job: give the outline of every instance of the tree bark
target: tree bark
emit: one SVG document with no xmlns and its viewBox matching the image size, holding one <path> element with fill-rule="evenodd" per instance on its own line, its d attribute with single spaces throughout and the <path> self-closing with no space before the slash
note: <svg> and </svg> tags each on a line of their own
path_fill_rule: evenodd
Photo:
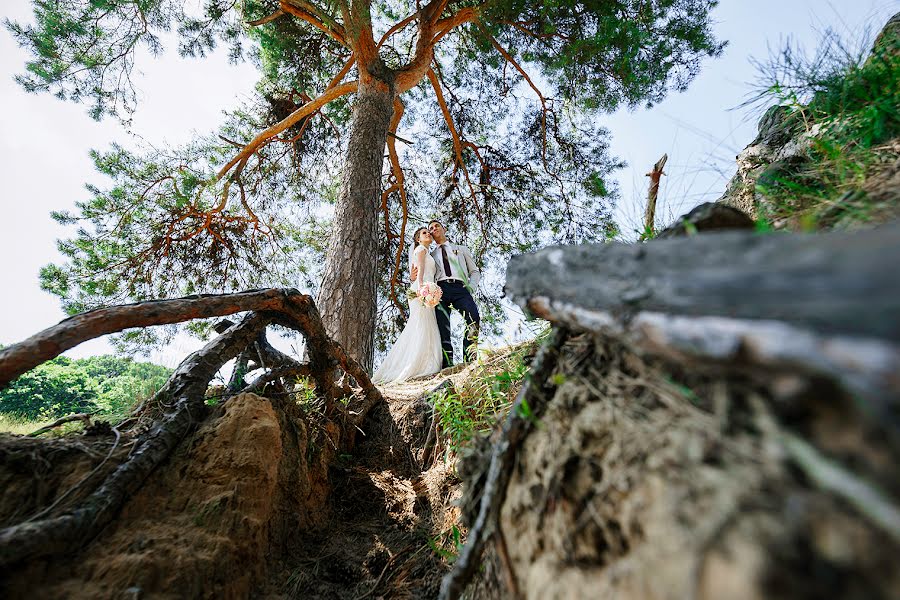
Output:
<svg viewBox="0 0 900 600">
<path fill-rule="evenodd" d="M 341 190 L 335 212 L 322 283 L 317 301 L 327 334 L 338 343 L 370 373 L 373 364 L 376 303 L 378 214 L 380 203 L 385 143 L 393 111 L 395 92 L 391 73 L 383 73 L 384 79 L 361 77 L 353 112 L 351 130 Z"/>
<path fill-rule="evenodd" d="M 900 283 L 894 274 L 900 249 L 900 223 L 862 232 L 833 232 L 817 235 L 757 235 L 752 232 L 710 233 L 643 244 L 604 244 L 546 248 L 532 254 L 512 257 L 507 270 L 505 296 L 534 315 L 575 330 L 614 337 L 639 350 L 668 357 L 683 364 L 740 366 L 770 379 L 780 373 L 812 375 L 835 382 L 859 399 L 864 419 L 873 419 L 877 428 L 886 427 L 885 437 L 900 448 L 900 302 Z"/>
</svg>

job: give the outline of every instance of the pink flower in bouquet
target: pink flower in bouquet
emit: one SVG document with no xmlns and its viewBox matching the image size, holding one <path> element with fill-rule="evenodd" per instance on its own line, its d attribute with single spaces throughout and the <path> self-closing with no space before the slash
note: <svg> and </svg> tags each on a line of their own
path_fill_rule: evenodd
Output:
<svg viewBox="0 0 900 600">
<path fill-rule="evenodd" d="M 430 282 L 426 282 L 419 288 L 417 292 L 420 299 L 425 306 L 434 307 L 439 303 L 442 296 L 442 291 L 436 283 Z"/>
</svg>

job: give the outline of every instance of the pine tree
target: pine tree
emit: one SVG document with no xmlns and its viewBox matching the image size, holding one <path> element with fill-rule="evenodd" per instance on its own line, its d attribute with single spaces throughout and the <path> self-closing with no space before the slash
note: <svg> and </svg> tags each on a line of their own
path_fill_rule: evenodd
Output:
<svg viewBox="0 0 900 600">
<path fill-rule="evenodd" d="M 137 49 L 161 50 L 160 33 L 176 28 L 181 54 L 201 57 L 223 42 L 234 60 L 253 60 L 261 73 L 256 99 L 228 114 L 220 129 L 181 148 L 129 152 L 119 146 L 93 156 L 98 170 L 115 180 L 110 189 L 90 188 L 94 198 L 78 205 L 78 214 L 55 214 L 59 222 L 84 224 L 75 237 L 59 244 L 68 262 L 43 269 L 43 287 L 59 295 L 71 312 L 111 302 L 306 280 L 311 285 L 321 276 L 318 299 L 327 330 L 363 364 L 371 368 L 376 326 L 394 323 L 378 306 L 403 315 L 402 284 L 409 225 L 440 217 L 458 241 L 470 243 L 485 264 L 548 242 L 603 240 L 614 232 L 610 212 L 616 190 L 608 175 L 620 164 L 610 156 L 599 116 L 618 107 L 658 103 L 670 90 L 683 90 L 699 70 L 700 61 L 723 51 L 711 32 L 710 13 L 717 0 L 485 1 L 432 0 L 426 4 L 381 0 L 207 0 L 199 14 L 189 14 L 174 0 L 35 0 L 35 25 L 6 24 L 33 56 L 19 82 L 29 91 L 46 91 L 89 106 L 93 117 L 115 116 L 126 121 L 136 105 L 132 76 Z"/>
</svg>

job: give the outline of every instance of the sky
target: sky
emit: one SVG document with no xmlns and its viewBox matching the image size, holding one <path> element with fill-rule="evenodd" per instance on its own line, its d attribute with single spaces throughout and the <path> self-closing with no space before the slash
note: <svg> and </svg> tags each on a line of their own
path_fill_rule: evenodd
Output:
<svg viewBox="0 0 900 600">
<path fill-rule="evenodd" d="M 664 152 L 670 156 L 660 190 L 657 213 L 660 224 L 668 223 L 698 204 L 718 198 L 735 169 L 734 156 L 755 137 L 758 114 L 737 108 L 749 95 L 756 73 L 750 58 L 762 59 L 789 37 L 807 48 L 813 48 L 822 31 L 830 27 L 853 39 L 867 28 L 876 32 L 900 7 L 898 0 L 723 0 L 713 14 L 716 36 L 730 43 L 721 58 L 705 61 L 699 76 L 685 93 L 675 94 L 651 109 L 623 110 L 602 119 L 612 135 L 611 151 L 629 165 L 615 175 L 622 193 L 614 215 L 627 237 L 640 227 L 650 167 Z M 115 120 L 92 121 L 84 106 L 61 101 L 50 95 L 26 94 L 12 78 L 23 69 L 27 57 L 4 28 L 0 33 L 0 289 L 0 344 L 13 344 L 65 318 L 57 299 L 39 288 L 38 273 L 41 266 L 61 260 L 55 241 L 72 234 L 50 218 L 50 211 L 74 209 L 76 201 L 90 198 L 84 183 L 103 183 L 87 155 L 90 149 L 106 149 L 114 142 L 130 145 L 127 131 Z M 170 50 L 161 57 L 140 56 L 137 63 L 140 103 L 129 130 L 155 146 L 178 145 L 218 126 L 223 111 L 237 105 L 252 89 L 258 75 L 250 64 L 229 65 L 223 52 L 204 59 L 183 59 Z M 198 345 L 194 340 L 178 339 L 173 345 L 150 358 L 171 367 Z M 31 3 L 25 0 L 3 0 L 0 16 L 23 23 L 31 20 Z M 100 338 L 70 350 L 67 355 L 78 357 L 111 352 L 108 344 Z"/>
</svg>

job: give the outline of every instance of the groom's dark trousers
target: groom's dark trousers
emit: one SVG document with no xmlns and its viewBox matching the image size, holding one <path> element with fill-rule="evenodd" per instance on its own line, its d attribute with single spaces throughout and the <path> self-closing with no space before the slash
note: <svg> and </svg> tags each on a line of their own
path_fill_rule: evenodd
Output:
<svg viewBox="0 0 900 600">
<path fill-rule="evenodd" d="M 469 358 L 469 348 L 476 344 L 480 322 L 480 315 L 476 304 L 471 294 L 462 282 L 456 281 L 439 281 L 438 284 L 442 291 L 442 299 L 436 310 L 436 315 L 442 346 L 442 368 L 447 368 L 453 364 L 453 350 L 450 327 L 450 309 L 457 309 L 463 316 L 466 324 L 466 328 L 463 340 L 463 361 Z"/>
</svg>

